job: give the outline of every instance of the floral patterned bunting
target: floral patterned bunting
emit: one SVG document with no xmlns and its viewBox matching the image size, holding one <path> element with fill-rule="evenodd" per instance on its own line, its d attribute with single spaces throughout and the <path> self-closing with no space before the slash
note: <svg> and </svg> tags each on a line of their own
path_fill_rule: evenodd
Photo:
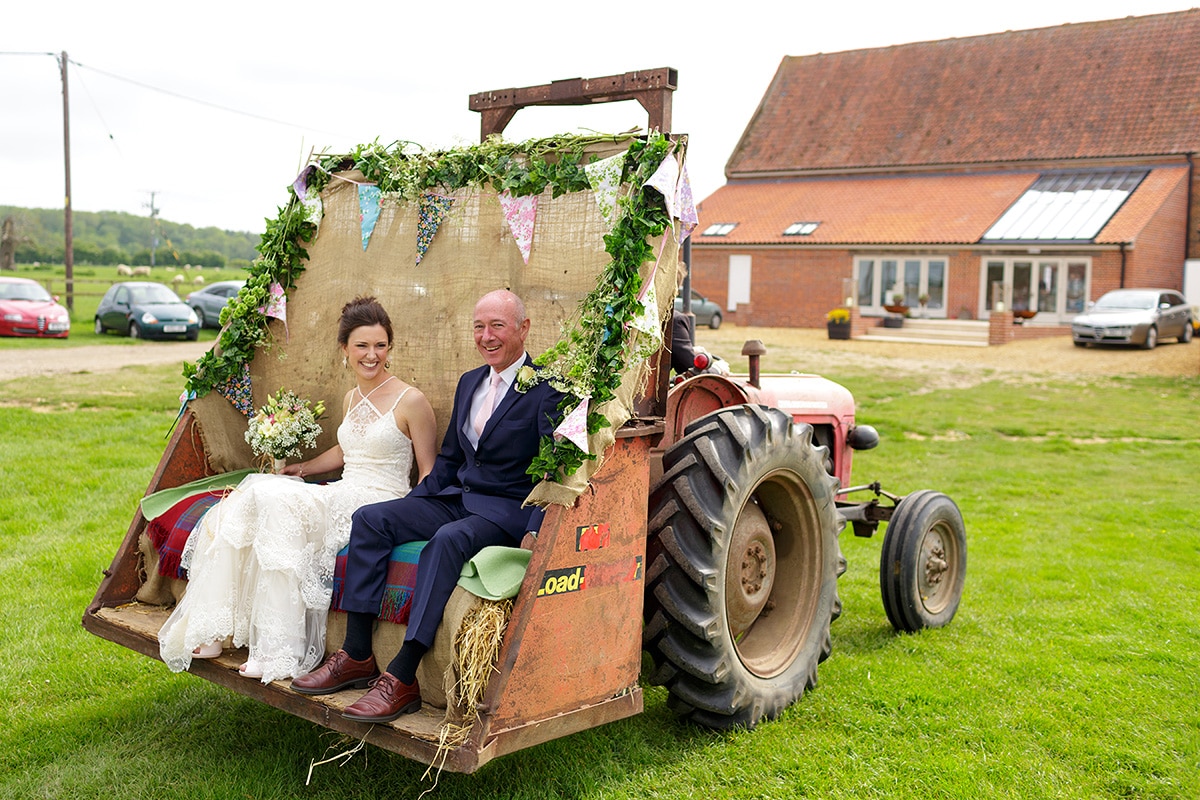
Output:
<svg viewBox="0 0 1200 800">
<path fill-rule="evenodd" d="M 681 242 L 687 238 L 698 225 L 698 216 L 693 197 L 692 189 L 687 173 L 686 162 L 681 169 L 678 187 L 678 207 L 682 230 Z"/>
<path fill-rule="evenodd" d="M 605 221 L 610 229 L 616 224 L 618 211 L 616 202 L 624 164 L 625 154 L 621 153 L 605 159 L 588 164 L 584 168 L 598 206 Z"/>
<path fill-rule="evenodd" d="M 590 398 L 585 396 L 573 411 L 569 413 L 555 430 L 553 435 L 565 438 L 575 444 L 583 453 L 589 453 L 587 434 L 587 415 Z"/>
<path fill-rule="evenodd" d="M 302 202 L 306 201 L 307 189 L 307 179 L 314 169 L 314 165 L 309 165 L 304 167 L 292 183 L 292 187 L 298 199 Z"/>
<path fill-rule="evenodd" d="M 360 217 L 363 251 L 367 249 L 369 241 L 379 216 L 381 191 L 379 187 L 374 185 L 358 184 L 358 196 L 360 208 Z"/>
<path fill-rule="evenodd" d="M 505 191 L 499 195 L 499 199 L 505 219 L 522 255 L 525 264 L 528 264 L 532 242 L 538 202 L 538 198 L 535 194 L 518 197 L 511 196 L 509 192 Z"/>
<path fill-rule="evenodd" d="M 272 282 L 269 287 L 269 298 L 267 304 L 259 307 L 258 311 L 263 315 L 281 320 L 285 326 L 285 337 L 288 335 L 286 307 L 287 303 L 287 298 L 282 285 L 278 282 Z"/>
<path fill-rule="evenodd" d="M 323 204 L 319 194 L 314 194 L 301 201 L 305 209 L 305 220 L 313 224 L 318 229 L 313 233 L 312 241 L 316 239 L 323 216 Z"/>
<path fill-rule="evenodd" d="M 453 198 L 445 197 L 427 193 L 420 198 L 418 213 L 417 248 L 416 264 L 420 264 L 440 226 L 443 220 L 453 204 Z"/>
<path fill-rule="evenodd" d="M 637 316 L 630 322 L 630 327 L 644 335 L 638 338 L 633 360 L 647 357 L 658 351 L 662 344 L 662 332 L 656 288 L 652 277 L 641 303 L 641 309 Z"/>
<path fill-rule="evenodd" d="M 225 382 L 214 387 L 220 394 L 227 398 L 234 408 L 248 418 L 253 413 L 252 394 L 252 387 L 248 362 L 242 362 L 240 375 L 231 377 Z"/>
<path fill-rule="evenodd" d="M 673 155 L 668 154 L 662 161 L 653 175 L 648 179 L 644 185 L 655 189 L 663 196 L 667 212 L 673 219 L 679 216 L 677 209 L 678 203 L 679 165 Z"/>
</svg>

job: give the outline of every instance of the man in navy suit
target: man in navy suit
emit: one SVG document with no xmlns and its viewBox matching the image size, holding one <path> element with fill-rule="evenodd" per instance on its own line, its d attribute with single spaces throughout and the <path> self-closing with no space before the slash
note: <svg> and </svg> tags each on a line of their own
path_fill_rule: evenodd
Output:
<svg viewBox="0 0 1200 800">
<path fill-rule="evenodd" d="M 537 509 L 521 505 L 535 484 L 526 471 L 538 451 L 540 439 L 554 431 L 562 394 L 543 381 L 523 392 L 515 386 L 518 369 L 533 363 L 523 347 L 530 325 L 520 298 L 504 289 L 487 294 L 475 304 L 473 340 L 486 365 L 462 375 L 456 390 L 451 420 L 432 472 L 404 498 L 361 507 L 353 516 L 342 606 L 348 612 L 345 644 L 315 671 L 292 680 L 293 690 L 314 696 L 371 685 L 371 690 L 342 713 L 349 719 L 381 723 L 420 709 L 421 700 L 415 672 L 421 658 L 432 645 L 446 605 L 464 564 L 484 547 L 493 545 L 518 546 Z M 384 589 L 389 557 L 394 546 L 419 539 L 429 541 L 420 554 L 409 622 L 403 646 L 382 675 L 378 672 L 370 644 Z"/>
</svg>

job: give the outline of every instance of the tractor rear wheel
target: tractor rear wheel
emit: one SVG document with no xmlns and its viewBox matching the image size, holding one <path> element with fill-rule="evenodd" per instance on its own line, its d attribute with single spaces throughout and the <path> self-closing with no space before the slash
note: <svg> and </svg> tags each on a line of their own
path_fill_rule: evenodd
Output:
<svg viewBox="0 0 1200 800">
<path fill-rule="evenodd" d="M 825 448 L 814 445 L 811 425 L 797 425 L 779 409 L 745 405 L 715 411 L 690 423 L 682 437 L 664 454 L 663 475 L 651 491 L 644 644 L 655 665 L 649 680 L 668 686 L 670 707 L 681 716 L 714 729 L 752 727 L 764 718 L 772 719 L 817 683 L 817 665 L 831 652 L 830 622 L 841 614 L 836 578 L 846 569 L 838 544 L 839 524 L 835 507 L 837 480 L 825 471 Z"/>
<path fill-rule="evenodd" d="M 887 527 L 881 552 L 880 581 L 884 607 L 889 620 L 897 631 L 914 632 L 923 628 L 941 627 L 949 623 L 958 608 L 965 579 L 967 554 L 965 528 L 959 509 L 949 497 L 939 492 L 922 490 L 903 497 Z"/>
</svg>

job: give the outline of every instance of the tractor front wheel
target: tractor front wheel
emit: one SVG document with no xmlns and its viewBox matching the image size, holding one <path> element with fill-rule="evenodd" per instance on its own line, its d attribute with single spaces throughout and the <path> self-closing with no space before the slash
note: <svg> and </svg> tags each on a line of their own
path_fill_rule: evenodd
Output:
<svg viewBox="0 0 1200 800">
<path fill-rule="evenodd" d="M 817 683 L 817 665 L 830 654 L 830 622 L 841 613 L 836 580 L 846 567 L 838 545 L 839 525 L 835 508 L 836 479 L 825 472 L 825 448 L 814 445 L 811 425 L 797 425 L 779 409 L 745 405 L 715 411 L 690 423 L 682 437 L 664 454 L 663 476 L 651 491 L 644 643 L 655 665 L 650 681 L 668 686 L 670 707 L 681 716 L 714 729 L 752 727 L 764 718 L 772 719 Z"/>
<path fill-rule="evenodd" d="M 942 627 L 950 622 L 958 609 L 965 578 L 967 557 L 965 528 L 959 508 L 947 495 L 929 490 L 922 490 L 903 497 L 887 527 L 881 552 L 880 581 L 884 607 L 889 620 L 897 631 L 914 632 L 923 628 Z"/>
</svg>

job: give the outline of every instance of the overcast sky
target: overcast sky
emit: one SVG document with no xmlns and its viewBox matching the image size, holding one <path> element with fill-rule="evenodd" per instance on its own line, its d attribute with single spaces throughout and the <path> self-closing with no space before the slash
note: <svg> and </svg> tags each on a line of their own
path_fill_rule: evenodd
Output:
<svg viewBox="0 0 1200 800">
<path fill-rule="evenodd" d="M 997 4 L 936 0 L 835 2 L 635 3 L 497 2 L 391 3 L 214 1 L 187 3 L 62 1 L 7 3 L 0 35 L 0 205 L 61 209 L 64 195 L 63 110 L 58 53 L 68 53 L 73 204 L 78 211 L 116 210 L 148 215 L 152 191 L 161 218 L 188 224 L 258 232 L 286 199 L 286 188 L 310 151 L 344 152 L 358 142 L 406 140 L 437 149 L 478 141 L 480 118 L 466 107 L 470 93 L 669 66 L 679 70 L 672 130 L 690 135 L 689 170 L 698 199 L 722 185 L 724 164 L 783 58 L 1187 9 L 1187 0 L 1011 0 Z M 646 115 L 635 102 L 585 108 L 524 109 L 504 133 L 510 140 L 589 130 L 611 132 L 646 126 Z"/>
</svg>

